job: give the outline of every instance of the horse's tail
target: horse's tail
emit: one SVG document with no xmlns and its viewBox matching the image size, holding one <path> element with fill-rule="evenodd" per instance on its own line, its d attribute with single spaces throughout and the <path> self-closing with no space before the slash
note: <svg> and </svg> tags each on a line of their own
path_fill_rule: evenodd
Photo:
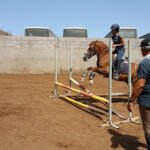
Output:
<svg viewBox="0 0 150 150">
<path fill-rule="evenodd" d="M 134 63 L 130 64 L 132 65 L 131 68 L 132 68 L 131 72 L 132 70 L 131 75 L 132 83 L 134 86 L 135 81 L 136 83 L 137 77 L 138 64 Z"/>
</svg>

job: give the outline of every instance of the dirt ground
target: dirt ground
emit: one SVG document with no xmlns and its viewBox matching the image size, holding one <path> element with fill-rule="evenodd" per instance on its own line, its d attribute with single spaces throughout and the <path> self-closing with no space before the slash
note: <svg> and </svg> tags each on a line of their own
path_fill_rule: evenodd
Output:
<svg viewBox="0 0 150 150">
<path fill-rule="evenodd" d="M 142 126 L 130 122 L 130 123 L 119 124 L 120 129 L 116 129 L 111 127 L 100 127 L 104 124 L 103 120 L 108 120 L 108 108 L 99 103 L 88 98 L 82 97 L 78 94 L 73 93 L 75 99 L 82 101 L 100 109 L 98 112 L 93 112 L 79 108 L 57 97 L 50 97 L 54 88 L 54 76 L 49 74 L 45 74 L 43 75 L 0 75 L 0 150 L 75 150 L 113 150 L 111 149 L 120 150 L 142 150 L 146 149 Z M 94 85 L 90 88 L 92 92 L 100 95 L 108 92 L 108 79 L 96 75 Z M 126 107 L 127 101 L 127 96 L 121 97 L 113 97 L 113 109 L 127 118 L 128 114 Z M 113 92 L 127 92 L 127 86 L 125 83 L 117 81 L 113 81 Z M 69 84 L 66 75 L 62 75 L 57 78 L 61 83 Z M 137 104 L 132 115 L 139 116 Z M 122 119 L 113 114 L 113 120 L 114 122 L 122 120 Z M 59 94 L 63 94 L 65 89 L 59 88 L 58 89 Z M 74 75 L 74 79 L 80 80 L 80 76 Z M 83 84 L 88 86 L 88 81 Z"/>
</svg>

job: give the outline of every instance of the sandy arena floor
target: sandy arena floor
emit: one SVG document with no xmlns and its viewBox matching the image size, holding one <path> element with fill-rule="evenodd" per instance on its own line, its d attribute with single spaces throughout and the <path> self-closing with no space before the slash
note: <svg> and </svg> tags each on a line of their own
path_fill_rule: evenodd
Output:
<svg viewBox="0 0 150 150">
<path fill-rule="evenodd" d="M 83 98 L 80 96 L 75 98 L 79 100 L 84 100 L 89 104 L 100 108 L 98 112 L 92 112 L 80 109 L 59 98 L 50 98 L 51 92 L 54 88 L 54 76 L 49 74 L 43 75 L 0 75 L 0 150 L 113 150 L 111 149 L 120 150 L 142 150 L 146 149 L 142 126 L 131 123 L 119 124 L 120 129 L 116 129 L 109 127 L 102 128 L 100 125 L 104 124 L 103 119 L 107 120 L 107 108 L 99 103 L 87 98 Z M 96 76 L 94 85 L 90 88 L 93 93 L 100 94 L 107 93 L 108 89 L 107 90 L 108 81 L 100 76 Z M 126 117 L 128 114 L 126 107 L 127 101 L 127 96 L 122 97 L 113 97 L 113 108 L 118 112 Z M 127 92 L 127 85 L 122 82 L 113 81 L 113 92 Z M 67 76 L 61 75 L 59 77 L 59 81 L 68 84 Z M 138 117 L 138 108 L 136 104 L 133 115 Z M 114 115 L 113 116 L 113 121 L 117 121 L 122 120 Z M 74 75 L 74 79 L 80 80 L 80 76 Z M 65 91 L 59 88 L 59 94 L 63 94 Z"/>
</svg>

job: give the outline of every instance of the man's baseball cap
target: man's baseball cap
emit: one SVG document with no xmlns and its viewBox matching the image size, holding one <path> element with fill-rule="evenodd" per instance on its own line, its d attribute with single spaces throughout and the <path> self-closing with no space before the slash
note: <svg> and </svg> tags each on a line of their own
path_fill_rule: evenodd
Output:
<svg viewBox="0 0 150 150">
<path fill-rule="evenodd" d="M 142 47 L 144 49 L 149 51 L 150 49 L 150 39 L 145 39 L 141 41 L 140 47 Z"/>
</svg>

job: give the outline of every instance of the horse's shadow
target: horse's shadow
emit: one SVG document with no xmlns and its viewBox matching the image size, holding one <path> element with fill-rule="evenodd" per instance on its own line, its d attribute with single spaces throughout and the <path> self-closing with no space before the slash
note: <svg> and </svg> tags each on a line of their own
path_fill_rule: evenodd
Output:
<svg viewBox="0 0 150 150">
<path fill-rule="evenodd" d="M 108 132 L 111 136 L 111 143 L 112 141 L 111 147 L 115 149 L 116 149 L 120 146 L 126 150 L 138 150 L 139 147 L 147 149 L 145 148 L 147 148 L 146 144 L 143 143 L 139 141 L 139 137 L 138 139 L 137 137 L 125 134 L 122 134 L 112 129 L 108 129 Z"/>
</svg>

